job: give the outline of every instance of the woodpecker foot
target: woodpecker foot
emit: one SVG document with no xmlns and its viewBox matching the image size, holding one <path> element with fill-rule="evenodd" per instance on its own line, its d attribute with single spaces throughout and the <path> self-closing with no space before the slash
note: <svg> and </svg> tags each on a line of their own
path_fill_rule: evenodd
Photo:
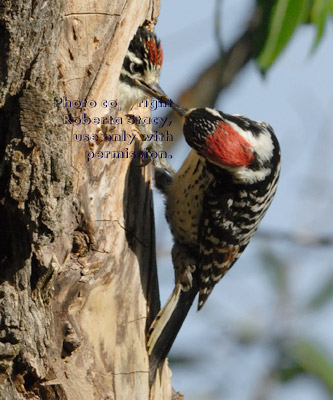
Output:
<svg viewBox="0 0 333 400">
<path fill-rule="evenodd" d="M 167 190 L 168 186 L 172 183 L 172 177 L 165 169 L 161 168 L 155 168 L 155 185 L 157 189 L 161 191 L 164 195 L 167 195 Z"/>
<path fill-rule="evenodd" d="M 175 270 L 175 281 L 181 285 L 183 291 L 186 292 L 192 287 L 193 283 L 193 275 L 196 270 L 196 258 L 194 254 L 193 250 L 189 249 L 183 245 L 179 245 L 178 243 L 175 243 L 172 250 L 172 258 Z"/>
<path fill-rule="evenodd" d="M 173 174 L 175 171 L 169 164 L 165 158 L 161 156 L 162 150 L 162 145 L 159 141 L 153 140 L 146 140 L 148 136 L 152 137 L 151 133 L 147 131 L 145 127 L 139 124 L 135 124 L 136 127 L 142 140 L 141 147 L 142 151 L 146 150 L 150 154 L 155 152 L 154 157 L 151 157 L 147 163 L 148 164 L 151 160 L 155 168 L 163 169 Z"/>
</svg>

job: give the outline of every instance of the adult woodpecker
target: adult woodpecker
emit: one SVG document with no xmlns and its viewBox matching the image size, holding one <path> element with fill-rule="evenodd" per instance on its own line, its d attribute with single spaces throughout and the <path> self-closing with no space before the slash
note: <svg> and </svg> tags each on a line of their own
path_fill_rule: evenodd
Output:
<svg viewBox="0 0 333 400">
<path fill-rule="evenodd" d="M 175 289 L 149 329 L 147 346 L 153 375 L 160 361 L 166 357 L 190 308 L 197 293 L 199 292 L 198 309 L 201 309 L 215 285 L 235 263 L 245 249 L 272 201 L 277 187 L 280 169 L 280 150 L 278 141 L 270 125 L 264 122 L 257 122 L 239 115 L 230 115 L 210 108 L 186 109 L 172 102 L 172 106 L 183 119 L 183 130 L 186 141 L 192 149 L 179 170 L 171 175 L 161 169 L 156 170 L 156 186 L 166 195 L 166 215 L 174 240 L 172 255 L 175 272 Z"/>
</svg>

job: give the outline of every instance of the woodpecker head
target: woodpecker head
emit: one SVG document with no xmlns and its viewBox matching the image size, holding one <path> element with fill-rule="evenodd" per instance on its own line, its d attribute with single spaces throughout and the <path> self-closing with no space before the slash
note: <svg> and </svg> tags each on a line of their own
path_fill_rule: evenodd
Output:
<svg viewBox="0 0 333 400">
<path fill-rule="evenodd" d="M 163 58 L 163 52 L 161 44 L 154 33 L 143 27 L 139 27 L 135 35 L 131 41 L 124 60 L 121 71 L 118 93 L 118 101 L 120 106 L 123 110 L 128 111 L 130 107 L 146 98 L 148 94 L 136 83 L 138 82 L 145 86 L 149 87 L 158 92 L 163 93 L 158 84 Z"/>
<path fill-rule="evenodd" d="M 188 144 L 209 162 L 229 172 L 232 176 L 235 183 L 252 184 L 262 181 L 279 167 L 280 154 L 279 145 L 272 128 L 264 122 L 257 122 L 239 115 L 230 115 L 214 109 L 204 108 L 192 109 L 188 110 L 172 102 L 172 106 L 184 119 L 184 125 L 183 129 L 185 138 Z"/>
</svg>

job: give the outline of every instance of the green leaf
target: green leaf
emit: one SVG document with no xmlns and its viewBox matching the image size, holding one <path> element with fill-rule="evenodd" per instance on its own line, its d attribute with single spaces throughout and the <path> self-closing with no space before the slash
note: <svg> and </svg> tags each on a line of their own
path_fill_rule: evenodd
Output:
<svg viewBox="0 0 333 400">
<path fill-rule="evenodd" d="M 321 380 L 331 394 L 333 394 L 333 364 L 326 356 L 322 351 L 313 344 L 309 342 L 303 341 L 299 341 L 295 346 L 291 348 L 291 356 L 304 370 L 310 374 L 314 375 Z"/>
<path fill-rule="evenodd" d="M 277 0 L 277 1 L 272 11 L 268 36 L 265 44 L 257 59 L 258 64 L 263 72 L 269 68 L 288 43 L 297 26 L 305 21 L 308 15 L 311 4 L 311 0 Z"/>
<path fill-rule="evenodd" d="M 331 0 L 315 0 L 310 15 L 310 22 L 314 23 L 317 27 L 317 34 L 314 45 L 313 46 L 313 50 L 316 48 L 323 34 L 326 21 L 328 16 L 330 12 L 333 12 L 333 1 Z"/>
</svg>

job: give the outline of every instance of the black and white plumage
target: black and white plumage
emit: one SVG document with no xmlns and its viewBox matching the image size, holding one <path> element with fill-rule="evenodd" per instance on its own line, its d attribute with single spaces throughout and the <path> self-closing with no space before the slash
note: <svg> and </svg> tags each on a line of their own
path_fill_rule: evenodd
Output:
<svg viewBox="0 0 333 400">
<path fill-rule="evenodd" d="M 157 91 L 162 92 L 158 84 L 163 60 L 163 53 L 162 46 L 156 35 L 145 27 L 141 26 L 137 30 L 136 34 L 131 41 L 125 56 L 120 75 L 118 93 L 118 102 L 122 111 L 128 112 L 133 105 L 137 104 L 147 98 L 147 94 L 135 82 L 139 82 Z"/>
<path fill-rule="evenodd" d="M 130 43 L 124 59 L 119 79 L 118 94 L 118 104 L 121 111 L 127 114 L 135 104 L 137 105 L 148 97 L 153 96 L 158 92 L 158 98 L 165 102 L 165 96 L 163 91 L 159 85 L 159 81 L 163 59 L 163 52 L 161 42 L 157 39 L 156 35 L 145 27 L 141 25 Z M 155 167 L 164 169 L 170 172 L 174 172 L 168 162 L 163 150 L 162 142 L 157 140 L 144 140 L 150 133 L 144 125 L 136 124 L 136 128 L 143 140 L 141 143 L 141 150 L 147 150 L 148 153 L 153 151 L 157 155 L 152 160 Z M 150 157 L 141 164 L 143 166 L 150 162 Z"/>
<path fill-rule="evenodd" d="M 199 293 L 198 310 L 202 307 L 216 284 L 236 262 L 246 247 L 271 203 L 276 190 L 280 169 L 280 148 L 276 137 L 271 127 L 267 123 L 254 121 L 239 115 L 229 115 L 217 110 L 207 108 L 187 110 L 173 103 L 174 109 L 183 117 L 184 123 L 183 129 L 185 138 L 192 149 L 179 170 L 172 176 L 159 169 L 156 173 L 157 185 L 166 195 L 166 216 L 175 241 L 172 252 L 175 274 L 176 286 L 171 296 L 151 326 L 147 346 L 154 369 L 160 360 L 166 357 L 176 336 L 197 293 Z"/>
</svg>

